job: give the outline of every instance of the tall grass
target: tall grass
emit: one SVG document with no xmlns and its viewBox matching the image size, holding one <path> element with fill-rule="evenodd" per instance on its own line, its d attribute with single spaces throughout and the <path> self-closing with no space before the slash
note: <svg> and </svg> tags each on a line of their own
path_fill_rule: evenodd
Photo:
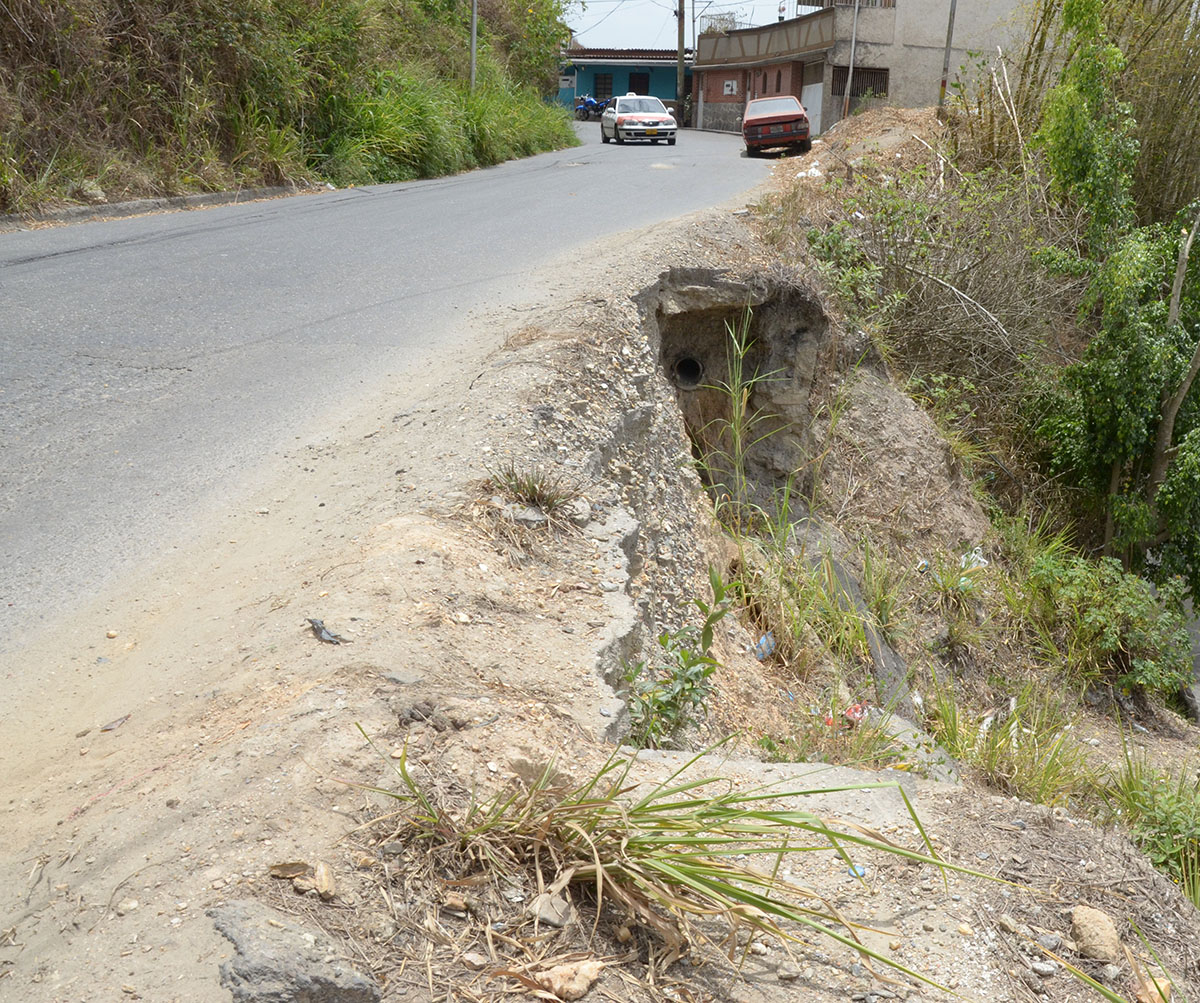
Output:
<svg viewBox="0 0 1200 1003">
<path fill-rule="evenodd" d="M 938 682 L 935 686 L 932 729 L 939 742 L 953 757 L 978 769 L 990 784 L 1005 792 L 1039 804 L 1055 805 L 1090 796 L 1095 784 L 1095 772 L 1088 765 L 1085 749 L 1073 735 L 1071 715 L 1060 699 L 1043 687 L 1025 686 L 1005 704 L 981 715 L 970 715 L 961 707 L 951 684 Z"/>
<path fill-rule="evenodd" d="M 478 86 L 472 93 L 465 80 L 468 59 L 465 28 L 451 5 L 369 0 L 184 0 L 165 6 L 145 0 L 10 0 L 0 19 L 0 211 L 28 211 L 71 199 L 82 182 L 110 198 L 326 179 L 346 185 L 437 176 L 574 143 L 575 137 L 565 110 L 545 104 L 532 84 L 541 82 L 549 41 L 531 55 L 523 39 L 553 24 L 553 2 L 513 6 L 496 25 L 481 23 Z"/>
</svg>

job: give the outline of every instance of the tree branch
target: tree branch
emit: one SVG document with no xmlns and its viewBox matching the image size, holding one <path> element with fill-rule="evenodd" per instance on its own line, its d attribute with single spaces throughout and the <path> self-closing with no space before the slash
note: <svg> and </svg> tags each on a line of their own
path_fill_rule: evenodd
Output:
<svg viewBox="0 0 1200 1003">
<path fill-rule="evenodd" d="M 1186 374 L 1172 394 L 1164 386 L 1162 404 L 1162 413 L 1156 435 L 1151 471 L 1147 487 L 1147 501 L 1153 506 L 1158 491 L 1165 479 L 1172 453 L 1171 447 L 1177 415 L 1195 380 L 1200 371 L 1200 341 L 1198 341 Z M 1190 232 L 1180 248 L 1167 319 L 1168 328 L 1175 326 L 1179 321 L 1182 291 L 1191 249 L 1200 228 L 1200 212 L 1198 212 Z"/>
<path fill-rule="evenodd" d="M 998 319 L 980 303 L 953 285 L 937 276 L 910 266 L 905 266 L 911 272 L 931 280 L 947 289 L 963 301 L 972 305 L 986 317 L 1005 338 L 1008 342 L 1012 343 L 1012 338 Z M 1200 216 L 1197 221 L 1200 223 Z"/>
</svg>

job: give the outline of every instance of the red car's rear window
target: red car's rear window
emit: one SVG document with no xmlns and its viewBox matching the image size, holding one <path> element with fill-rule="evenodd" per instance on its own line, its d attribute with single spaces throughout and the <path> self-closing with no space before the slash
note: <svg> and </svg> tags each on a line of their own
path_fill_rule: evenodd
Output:
<svg viewBox="0 0 1200 1003">
<path fill-rule="evenodd" d="M 798 100 L 794 96 L 752 100 L 745 108 L 745 117 L 750 118 L 762 116 L 786 114 L 792 112 L 801 113 L 803 109 Z"/>
</svg>

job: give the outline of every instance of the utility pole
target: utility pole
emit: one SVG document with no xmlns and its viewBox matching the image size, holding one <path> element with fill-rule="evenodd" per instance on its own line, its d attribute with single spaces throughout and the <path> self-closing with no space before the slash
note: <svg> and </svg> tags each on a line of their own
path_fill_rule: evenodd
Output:
<svg viewBox="0 0 1200 1003">
<path fill-rule="evenodd" d="M 472 0 L 471 10 L 470 33 L 470 89 L 474 91 L 476 80 L 477 23 L 478 11 L 478 0 Z"/>
<path fill-rule="evenodd" d="M 676 91 L 676 116 L 682 122 L 684 102 L 685 74 L 685 0 L 678 0 L 678 7 L 676 11 L 678 26 L 677 68 Z"/>
<path fill-rule="evenodd" d="M 954 26 L 956 5 L 956 0 L 950 0 L 948 27 L 944 54 L 943 69 L 938 104 L 939 112 L 943 108 L 947 89 L 947 84 Z"/>
<path fill-rule="evenodd" d="M 855 0 L 848 71 L 845 86 L 845 93 L 842 112 L 842 119 L 848 117 L 852 88 L 857 32 L 860 4 L 859 0 Z"/>
</svg>

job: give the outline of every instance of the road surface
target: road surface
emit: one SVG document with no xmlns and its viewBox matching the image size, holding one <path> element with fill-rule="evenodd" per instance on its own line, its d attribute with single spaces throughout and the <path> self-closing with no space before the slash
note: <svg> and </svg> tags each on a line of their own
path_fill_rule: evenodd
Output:
<svg viewBox="0 0 1200 1003">
<path fill-rule="evenodd" d="M 195 529 L 241 475 L 307 433 L 331 408 L 437 353 L 473 354 L 463 335 L 468 310 L 523 301 L 528 273 L 577 249 L 573 266 L 586 272 L 590 242 L 725 201 L 766 178 L 767 165 L 742 157 L 737 136 L 684 132 L 676 145 L 600 145 L 598 123 L 579 123 L 583 146 L 448 178 L 0 235 L 0 611 L 0 658 L 13 659 L 25 636 L 103 594 L 129 567 Z"/>
</svg>

